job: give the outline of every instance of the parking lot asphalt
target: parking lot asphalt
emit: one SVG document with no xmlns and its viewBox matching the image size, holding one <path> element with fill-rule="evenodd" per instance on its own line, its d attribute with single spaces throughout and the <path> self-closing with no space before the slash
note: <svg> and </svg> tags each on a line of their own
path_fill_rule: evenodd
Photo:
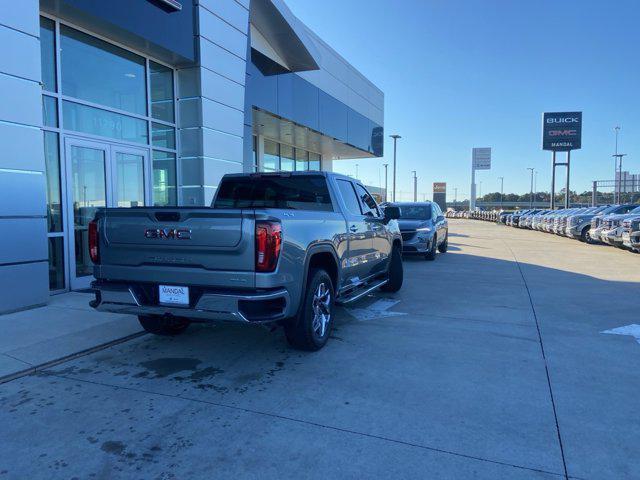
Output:
<svg viewBox="0 0 640 480">
<path fill-rule="evenodd" d="M 231 325 L 195 326 L 176 339 L 145 336 L 0 386 L 0 479 L 50 479 L 373 478 L 585 478 L 638 478 L 640 435 L 640 343 L 631 336 L 604 334 L 600 332 L 639 322 L 640 257 L 608 247 L 593 246 L 537 232 L 523 231 L 481 222 L 451 220 L 449 251 L 432 263 L 413 257 L 405 260 L 405 285 L 397 295 L 378 293 L 338 313 L 332 340 L 320 353 L 301 353 L 288 348 L 281 331 Z"/>
</svg>

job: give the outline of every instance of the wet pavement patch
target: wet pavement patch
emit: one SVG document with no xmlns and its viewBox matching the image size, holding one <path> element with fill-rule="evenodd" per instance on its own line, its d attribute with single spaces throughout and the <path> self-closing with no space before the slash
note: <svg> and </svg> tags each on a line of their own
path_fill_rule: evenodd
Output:
<svg viewBox="0 0 640 480">
<path fill-rule="evenodd" d="M 147 372 L 151 372 L 155 374 L 155 376 L 150 378 L 164 378 L 185 371 L 195 371 L 202 360 L 191 358 L 161 358 L 153 360 L 139 363 L 140 367 L 145 368 Z M 149 373 L 141 374 L 136 375 L 142 377 L 148 377 Z"/>
</svg>

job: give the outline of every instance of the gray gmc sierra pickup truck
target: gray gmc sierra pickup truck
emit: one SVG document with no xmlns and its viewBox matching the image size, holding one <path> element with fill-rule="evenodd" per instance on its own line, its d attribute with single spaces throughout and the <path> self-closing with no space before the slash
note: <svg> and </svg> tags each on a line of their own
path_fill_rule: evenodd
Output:
<svg viewBox="0 0 640 480">
<path fill-rule="evenodd" d="M 89 226 L 89 243 L 96 281 L 92 284 L 96 297 L 91 304 L 97 310 L 137 315 L 143 327 L 151 333 L 169 335 L 181 333 L 191 322 L 221 320 L 283 325 L 289 343 L 298 349 L 317 350 L 327 344 L 334 318 L 334 303 L 350 303 L 378 288 L 393 292 L 400 290 L 403 280 L 402 239 L 396 220 L 401 215 L 398 207 L 387 207 L 383 214 L 362 183 L 345 176 L 323 172 L 236 174 L 223 176 L 211 208 L 178 207 L 107 208 L 99 210 Z"/>
</svg>

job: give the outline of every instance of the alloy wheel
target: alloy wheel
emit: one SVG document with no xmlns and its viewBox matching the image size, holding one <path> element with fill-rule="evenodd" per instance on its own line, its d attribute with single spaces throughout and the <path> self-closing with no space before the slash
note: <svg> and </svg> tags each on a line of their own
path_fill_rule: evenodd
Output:
<svg viewBox="0 0 640 480">
<path fill-rule="evenodd" d="M 331 292 L 324 282 L 319 284 L 314 294 L 313 301 L 313 308 L 314 316 L 312 326 L 314 331 L 320 338 L 324 337 L 331 319 Z"/>
</svg>

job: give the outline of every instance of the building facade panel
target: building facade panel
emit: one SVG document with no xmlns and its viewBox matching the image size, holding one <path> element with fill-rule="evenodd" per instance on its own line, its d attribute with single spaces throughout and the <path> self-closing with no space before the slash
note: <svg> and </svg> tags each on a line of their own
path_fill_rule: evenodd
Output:
<svg viewBox="0 0 640 480">
<path fill-rule="evenodd" d="M 3 145 L 3 153 L 0 157 L 0 230 L 4 232 L 15 231 L 15 235 L 4 235 L 0 265 L 0 313 L 29 307 L 45 303 L 48 297 L 47 262 L 46 246 L 47 242 L 45 225 L 45 175 L 42 133 L 38 130 L 42 123 L 41 77 L 39 43 L 39 6 L 37 1 L 27 0 L 0 10 L 0 37 L 3 53 L 0 57 L 0 139 Z"/>
<path fill-rule="evenodd" d="M 43 261 L 41 262 L 8 265 L 0 267 L 0 291 L 4 292 L 0 297 L 0 313 L 7 313 L 43 305 L 47 303 L 49 296 L 48 271 L 49 262 Z"/>
<path fill-rule="evenodd" d="M 205 8 L 200 8 L 200 14 L 199 18 L 200 24 L 200 31 L 201 36 L 229 51 L 242 59 L 245 58 L 247 40 L 246 25 L 244 31 L 239 30 Z"/>
<path fill-rule="evenodd" d="M 216 44 L 205 38 L 201 37 L 200 42 L 200 48 L 201 62 L 202 66 L 222 75 L 231 80 L 241 85 L 244 85 L 245 79 L 245 74 L 246 62 L 230 51 Z"/>
<path fill-rule="evenodd" d="M 41 126 L 42 122 L 41 88 L 39 84 L 34 81 L 11 76 L 5 74 L 0 71 L 0 121 L 4 121 L 27 126 Z"/>
<path fill-rule="evenodd" d="M 214 14 L 240 31 L 247 32 L 249 6 L 235 0 L 199 0 L 199 5 L 203 7 L 210 12 Z"/>
<path fill-rule="evenodd" d="M 12 2 L 10 7 L 5 5 L 0 14 L 0 23 L 11 28 L 37 38 L 39 37 L 39 0 L 21 0 L 18 2 Z"/>
<path fill-rule="evenodd" d="M 3 73 L 26 79 L 39 81 L 40 75 L 40 45 L 38 37 L 28 35 L 23 32 L 5 27 L 0 25 L 0 45 L 2 45 L 2 55 L 0 58 L 0 68 Z"/>
<path fill-rule="evenodd" d="M 13 218 L 6 218 L 0 218 L 0 232 L 10 232 L 10 235 L 0 235 L 0 265 L 46 261 L 48 257 L 47 244 L 41 240 L 46 234 L 46 222 L 45 218 L 33 218 L 29 217 Z"/>
<path fill-rule="evenodd" d="M 43 160 L 42 131 L 36 127 L 26 127 L 22 125 L 11 123 L 0 123 L 0 143 L 3 147 L 0 168 L 15 170 L 39 171 L 43 169 Z"/>
<path fill-rule="evenodd" d="M 43 172 L 20 170 L 11 170 L 0 167 L 0 218 L 5 217 L 44 217 L 46 214 L 45 176 Z"/>
</svg>

